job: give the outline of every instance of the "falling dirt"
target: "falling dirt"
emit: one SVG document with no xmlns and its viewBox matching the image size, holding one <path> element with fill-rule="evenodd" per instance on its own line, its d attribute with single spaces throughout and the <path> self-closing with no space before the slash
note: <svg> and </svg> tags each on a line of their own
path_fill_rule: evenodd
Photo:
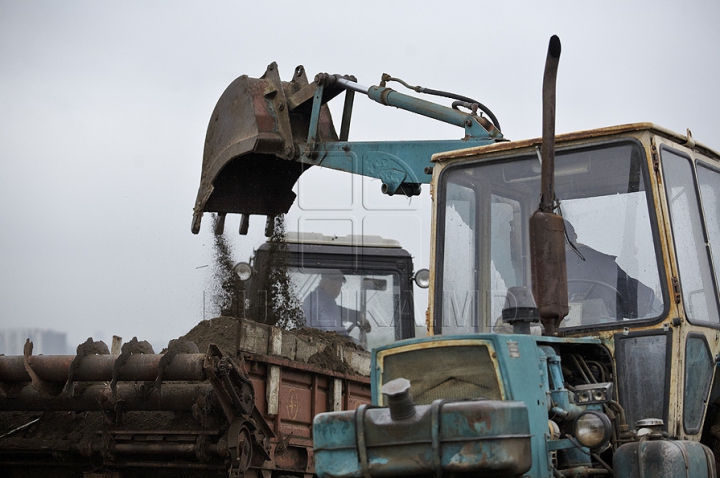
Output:
<svg viewBox="0 0 720 478">
<path fill-rule="evenodd" d="M 225 232 L 213 235 L 213 249 L 214 253 L 212 269 L 212 277 L 210 303 L 213 310 L 211 314 L 215 314 L 239 317 L 245 317 L 245 286 L 233 269 L 236 262 L 232 256 L 232 247 Z M 213 217 L 213 229 L 217 232 L 221 218 L 216 213 Z"/>
<path fill-rule="evenodd" d="M 270 246 L 269 255 L 268 300 L 268 324 L 287 330 L 296 329 L 305 326 L 305 320 L 302 305 L 295 292 L 288 272 L 287 261 L 288 248 L 285 239 L 285 226 L 284 215 L 280 215 L 275 218 L 274 230 L 269 242 Z"/>
</svg>

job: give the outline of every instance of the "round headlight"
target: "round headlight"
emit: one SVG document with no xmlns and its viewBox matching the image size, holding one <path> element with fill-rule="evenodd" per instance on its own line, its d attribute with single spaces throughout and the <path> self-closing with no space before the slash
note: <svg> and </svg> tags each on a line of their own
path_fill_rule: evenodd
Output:
<svg viewBox="0 0 720 478">
<path fill-rule="evenodd" d="M 429 287 L 429 269 L 421 269 L 416 272 L 414 276 L 414 280 L 417 286 L 424 289 Z"/>
<path fill-rule="evenodd" d="M 611 434 L 611 423 L 608 417 L 603 413 L 597 411 L 589 410 L 581 413 L 577 418 L 573 427 L 575 437 L 580 444 L 593 450 L 601 448 L 609 441 Z"/>
<path fill-rule="evenodd" d="M 237 274 L 241 281 L 245 281 L 249 279 L 252 274 L 252 270 L 251 266 L 247 263 L 243 262 L 239 262 L 233 267 L 233 271 Z"/>
</svg>

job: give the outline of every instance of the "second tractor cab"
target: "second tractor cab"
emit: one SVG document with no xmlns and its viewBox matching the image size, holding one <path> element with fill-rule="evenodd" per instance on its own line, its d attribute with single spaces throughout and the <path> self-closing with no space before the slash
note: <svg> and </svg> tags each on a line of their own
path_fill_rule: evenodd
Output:
<svg viewBox="0 0 720 478">
<path fill-rule="evenodd" d="M 250 263 L 238 263 L 234 269 L 245 283 L 245 296 L 249 304 L 249 311 L 253 319 L 262 322 L 273 299 L 269 297 L 277 287 L 272 285 L 279 280 L 287 280 L 286 296 L 280 306 L 284 315 L 297 314 L 304 325 L 322 330 L 333 331 L 345 336 L 367 349 L 387 344 L 397 340 L 415 337 L 415 321 L 413 283 L 423 288 L 428 287 L 428 270 L 414 272 L 412 257 L 397 241 L 376 236 L 329 236 L 318 233 L 302 233 L 288 232 L 283 243 L 266 242 L 257 249 Z"/>
</svg>

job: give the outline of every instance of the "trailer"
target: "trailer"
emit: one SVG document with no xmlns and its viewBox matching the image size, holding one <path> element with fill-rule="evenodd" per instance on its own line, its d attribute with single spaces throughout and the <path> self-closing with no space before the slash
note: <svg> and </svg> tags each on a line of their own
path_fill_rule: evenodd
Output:
<svg viewBox="0 0 720 478">
<path fill-rule="evenodd" d="M 27 342 L 24 356 L 0 356 L 0 469 L 6 477 L 63 476 L 109 477 L 176 476 L 244 476 L 262 478 L 292 476 L 309 478 L 314 472 L 312 421 L 317 413 L 352 409 L 370 402 L 369 353 L 335 334 L 318 331 L 289 331 L 243 319 L 221 317 L 202 322 L 186 336 L 171 342 L 166 350 L 156 355 L 148 343 L 133 338 L 113 354 L 104 343 L 90 340 L 79 346 L 76 356 L 32 355 L 32 343 Z M 188 338 L 214 329 L 216 338 L 238 344 L 227 352 L 200 340 L 204 354 Z"/>
</svg>

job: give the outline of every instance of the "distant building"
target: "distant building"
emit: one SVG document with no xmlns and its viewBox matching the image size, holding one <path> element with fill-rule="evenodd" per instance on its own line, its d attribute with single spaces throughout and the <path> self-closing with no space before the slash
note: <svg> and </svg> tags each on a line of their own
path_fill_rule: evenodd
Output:
<svg viewBox="0 0 720 478">
<path fill-rule="evenodd" d="M 67 338 L 66 333 L 45 329 L 16 328 L 18 329 L 4 329 L 0 330 L 0 354 L 9 355 L 22 355 L 24 346 L 28 337 L 33 343 L 33 355 L 43 354 L 46 355 L 62 355 L 68 353 Z"/>
</svg>

